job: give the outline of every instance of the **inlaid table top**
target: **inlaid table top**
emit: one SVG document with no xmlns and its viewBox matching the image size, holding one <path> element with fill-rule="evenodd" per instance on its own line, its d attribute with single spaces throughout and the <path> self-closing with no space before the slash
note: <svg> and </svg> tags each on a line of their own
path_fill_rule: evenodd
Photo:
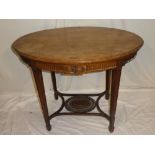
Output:
<svg viewBox="0 0 155 155">
<path fill-rule="evenodd" d="M 46 70 L 50 70 L 67 73 L 80 74 L 89 72 L 100 71 L 107 69 L 115 68 L 120 63 L 125 63 L 136 55 L 137 52 L 143 44 L 142 38 L 135 34 L 127 31 L 112 28 L 94 27 L 70 27 L 68 28 L 64 28 L 50 29 L 31 33 L 20 38 L 13 43 L 13 49 L 24 59 L 31 62 L 31 64 L 39 68 Z"/>
</svg>

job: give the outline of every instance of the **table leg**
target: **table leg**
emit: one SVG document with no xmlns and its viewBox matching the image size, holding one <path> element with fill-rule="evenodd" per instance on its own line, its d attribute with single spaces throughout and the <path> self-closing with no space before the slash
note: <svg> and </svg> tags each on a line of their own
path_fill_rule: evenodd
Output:
<svg viewBox="0 0 155 155">
<path fill-rule="evenodd" d="M 106 90 L 105 99 L 107 99 L 108 100 L 110 96 L 110 92 L 111 78 L 111 70 L 107 70 L 106 73 Z"/>
<path fill-rule="evenodd" d="M 53 87 L 54 92 L 54 96 L 57 101 L 58 98 L 57 92 L 57 88 L 56 81 L 55 72 L 51 72 L 51 76 Z"/>
<path fill-rule="evenodd" d="M 113 70 L 112 71 L 111 87 L 111 91 L 110 102 L 110 118 L 109 131 L 112 132 L 114 131 L 115 113 L 116 113 L 117 101 L 119 89 L 120 80 L 122 67 L 119 67 Z"/>
<path fill-rule="evenodd" d="M 46 99 L 45 91 L 44 86 L 42 74 L 42 71 L 41 70 L 36 68 L 32 68 L 33 73 L 37 89 L 41 105 L 42 111 L 46 125 L 47 130 L 49 130 L 50 132 L 51 128 L 50 121 L 49 117 L 47 104 Z"/>
</svg>

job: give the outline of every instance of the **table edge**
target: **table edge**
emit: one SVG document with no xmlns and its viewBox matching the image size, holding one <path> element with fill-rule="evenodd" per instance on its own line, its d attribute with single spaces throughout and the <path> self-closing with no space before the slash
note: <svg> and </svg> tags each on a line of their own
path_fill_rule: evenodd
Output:
<svg viewBox="0 0 155 155">
<path fill-rule="evenodd" d="M 38 61 L 26 58 L 27 57 L 20 56 L 20 57 L 22 60 L 23 61 L 31 67 L 33 68 L 37 68 L 41 70 L 55 72 L 65 74 L 78 75 L 95 72 L 99 72 L 116 68 L 124 65 L 130 61 L 136 56 L 137 52 L 134 53 L 122 58 L 111 60 L 113 61 L 107 61 L 91 63 L 73 64 L 69 64 L 51 63 Z"/>
</svg>

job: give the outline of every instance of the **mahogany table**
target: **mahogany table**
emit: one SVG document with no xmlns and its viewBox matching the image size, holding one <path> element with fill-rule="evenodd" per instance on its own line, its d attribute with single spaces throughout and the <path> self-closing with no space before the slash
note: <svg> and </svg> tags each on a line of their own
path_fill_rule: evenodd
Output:
<svg viewBox="0 0 155 155">
<path fill-rule="evenodd" d="M 29 65 L 32 70 L 37 88 L 43 114 L 46 125 L 47 130 L 51 130 L 50 120 L 56 116 L 63 115 L 85 115 L 102 116 L 106 118 L 109 122 L 109 131 L 112 132 L 114 131 L 114 125 L 117 102 L 120 81 L 122 66 L 135 57 L 136 54 L 143 44 L 142 38 L 135 34 L 127 31 L 116 29 L 111 28 L 91 27 L 70 27 L 68 28 L 61 28 L 45 30 L 37 32 L 31 33 L 20 38 L 14 42 L 12 46 L 14 51 L 16 52 L 25 63 Z M 101 71 L 106 71 L 106 88 L 104 92 L 93 94 L 69 94 L 63 93 L 57 90 L 56 80 L 55 73 L 61 73 L 73 75 L 79 75 L 87 73 L 95 72 L 99 72 Z M 53 114 L 49 115 L 48 110 L 45 93 L 43 79 L 42 74 L 42 70 L 50 71 L 53 84 L 54 95 L 55 99 L 62 98 L 62 104 L 60 108 Z M 110 105 L 109 114 L 105 113 L 99 106 L 99 101 L 105 94 L 105 99 L 110 100 Z M 65 107 L 69 112 L 61 112 Z M 91 112 L 95 107 L 99 112 Z M 96 96 L 96 100 L 91 97 Z M 66 97 L 71 97 L 67 100 Z"/>
</svg>

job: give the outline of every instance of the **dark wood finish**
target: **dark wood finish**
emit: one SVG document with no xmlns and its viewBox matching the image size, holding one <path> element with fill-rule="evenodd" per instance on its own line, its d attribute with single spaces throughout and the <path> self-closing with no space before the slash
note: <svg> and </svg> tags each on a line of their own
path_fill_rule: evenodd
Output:
<svg viewBox="0 0 155 155">
<path fill-rule="evenodd" d="M 43 114 L 46 124 L 47 130 L 51 129 L 50 121 L 53 117 L 61 115 L 70 115 L 75 114 L 80 115 L 89 115 L 102 116 L 110 121 L 109 127 L 109 131 L 113 133 L 117 102 L 121 72 L 122 66 L 133 59 L 143 44 L 143 39 L 137 35 L 133 33 L 126 31 L 112 28 L 92 27 L 71 27 L 67 28 L 61 28 L 41 31 L 32 33 L 24 36 L 18 39 L 13 43 L 12 48 L 22 59 L 26 63 L 32 68 L 38 92 L 41 104 Z M 55 73 L 56 72 L 74 75 L 77 75 L 94 72 L 98 72 L 100 71 L 106 71 L 106 91 L 102 93 L 96 94 L 70 94 L 60 93 L 57 89 Z M 66 113 L 61 112 L 66 105 L 65 96 L 71 96 L 78 97 L 79 95 L 83 97 L 96 96 L 95 106 L 99 113 L 78 113 L 74 112 Z M 42 74 L 42 70 L 50 71 L 52 80 L 55 99 L 58 99 L 58 95 L 62 100 L 62 104 L 60 108 L 53 114 L 49 116 L 48 111 L 43 81 Z M 105 113 L 100 109 L 99 102 L 100 98 L 104 96 L 108 100 L 110 95 L 110 116 Z"/>
<path fill-rule="evenodd" d="M 51 77 L 53 86 L 54 94 L 55 99 L 58 100 L 57 90 L 57 86 L 56 81 L 55 72 L 51 72 Z"/>
<path fill-rule="evenodd" d="M 111 91 L 110 102 L 110 118 L 109 131 L 112 132 L 114 131 L 115 113 L 116 113 L 117 101 L 119 88 L 121 73 L 122 67 L 119 67 L 113 70 L 112 71 L 111 87 Z"/>
<path fill-rule="evenodd" d="M 107 70 L 106 73 L 106 90 L 105 99 L 107 99 L 108 100 L 110 96 L 110 92 L 111 78 L 111 70 Z"/>
<path fill-rule="evenodd" d="M 84 96 L 78 95 L 80 96 L 75 96 L 70 98 L 66 101 L 66 105 L 65 106 L 67 110 L 75 113 L 86 113 L 92 111 L 95 107 L 95 103 L 94 99 L 85 95 L 86 96 L 82 95 Z"/>
<path fill-rule="evenodd" d="M 57 116 L 64 115 L 78 115 L 95 116 L 100 116 L 105 117 L 108 121 L 110 120 L 110 116 L 100 109 L 99 102 L 101 98 L 105 95 L 105 91 L 100 93 L 94 94 L 70 94 L 62 93 L 58 91 L 57 90 L 57 94 L 62 100 L 62 105 L 60 107 L 55 113 L 51 114 L 49 118 L 51 119 Z M 89 112 L 96 108 L 98 112 L 99 113 L 93 112 Z M 62 112 L 62 111 L 65 107 L 69 112 Z M 66 100 L 65 100 L 64 96 L 72 96 Z M 80 101 L 80 103 L 76 102 L 80 100 L 84 100 L 81 102 L 86 102 L 82 104 Z M 97 97 L 95 101 L 93 98 L 91 98 L 95 96 Z M 80 108 L 83 107 L 83 109 Z"/>
<path fill-rule="evenodd" d="M 36 85 L 37 88 L 40 101 L 43 114 L 46 125 L 47 130 L 51 130 L 51 127 L 49 119 L 48 109 L 46 99 L 44 86 L 42 74 L 42 71 L 36 68 L 32 68 L 33 73 Z"/>
</svg>

